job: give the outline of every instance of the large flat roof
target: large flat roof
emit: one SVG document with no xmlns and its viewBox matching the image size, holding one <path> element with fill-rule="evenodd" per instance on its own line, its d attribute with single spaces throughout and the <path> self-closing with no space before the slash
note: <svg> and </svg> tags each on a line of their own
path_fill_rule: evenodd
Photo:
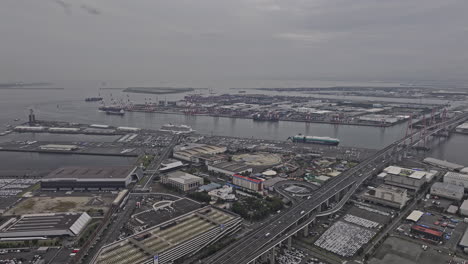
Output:
<svg viewBox="0 0 468 264">
<path fill-rule="evenodd" d="M 85 213 L 46 213 L 44 214 L 37 214 L 23 215 L 17 220 L 13 221 L 0 232 L 0 238 L 23 237 L 50 236 L 58 236 L 65 235 L 74 236 L 78 234 L 91 218 Z"/>
<path fill-rule="evenodd" d="M 246 163 L 240 162 L 235 162 L 225 161 L 227 162 L 222 162 L 210 165 L 212 167 L 234 172 L 241 172 L 247 170 L 252 169 L 252 167 L 245 164 Z"/>
<path fill-rule="evenodd" d="M 220 225 L 225 224 L 238 217 L 221 210 L 211 207 L 205 207 L 183 216 L 173 219 L 135 235 L 126 238 L 103 247 L 99 252 L 93 263 L 96 264 L 109 264 L 118 262 L 123 264 L 138 263 L 151 259 L 155 255 L 160 255 L 168 251 L 185 242 L 201 235 L 215 228 L 220 228 Z"/>
<path fill-rule="evenodd" d="M 63 167 L 56 170 L 47 175 L 44 179 L 125 179 L 135 170 L 135 166 L 120 166 L 98 167 L 76 167 Z"/>
<path fill-rule="evenodd" d="M 168 178 L 169 179 L 178 182 L 182 184 L 187 184 L 191 183 L 196 182 L 202 179 L 202 178 L 182 171 L 176 171 L 167 174 Z"/>
</svg>

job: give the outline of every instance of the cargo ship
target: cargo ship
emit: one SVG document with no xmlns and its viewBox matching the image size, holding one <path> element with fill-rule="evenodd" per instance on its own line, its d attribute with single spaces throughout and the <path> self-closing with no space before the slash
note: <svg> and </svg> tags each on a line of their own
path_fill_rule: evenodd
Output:
<svg viewBox="0 0 468 264">
<path fill-rule="evenodd" d="M 171 132 L 177 134 L 186 134 L 194 132 L 196 130 L 193 130 L 190 126 L 184 125 L 180 125 L 166 124 L 164 125 L 158 130 L 160 131 L 167 132 Z"/>
<path fill-rule="evenodd" d="M 291 137 L 287 138 L 293 141 L 291 142 L 305 143 L 318 144 L 327 145 L 331 145 L 335 146 L 339 145 L 340 141 L 339 139 L 328 137 L 307 136 L 301 135 L 303 134 L 299 134 L 297 135 L 293 137 Z"/>
<path fill-rule="evenodd" d="M 116 105 L 107 106 L 103 105 L 105 106 L 101 106 L 98 108 L 100 111 L 104 111 L 121 112 L 119 111 L 124 110 L 124 108 L 120 106 Z"/>
</svg>

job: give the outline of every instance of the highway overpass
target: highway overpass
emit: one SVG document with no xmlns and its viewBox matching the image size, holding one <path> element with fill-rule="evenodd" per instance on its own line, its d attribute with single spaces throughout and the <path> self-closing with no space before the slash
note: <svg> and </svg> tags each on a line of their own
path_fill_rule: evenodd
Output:
<svg viewBox="0 0 468 264">
<path fill-rule="evenodd" d="M 468 119 L 468 113 L 462 113 L 442 123 L 432 125 L 424 131 L 416 131 L 384 148 L 354 167 L 344 172 L 339 176 L 332 178 L 306 199 L 293 205 L 289 210 L 285 210 L 280 214 L 273 217 L 261 227 L 235 242 L 226 248 L 203 260 L 202 263 L 224 264 L 239 263 L 237 264 L 254 263 L 258 260 L 270 256 L 270 263 L 274 263 L 275 247 L 283 243 L 291 244 L 291 237 L 302 231 L 307 235 L 309 226 L 317 217 L 331 214 L 339 210 L 354 193 L 365 180 L 374 175 L 382 169 L 391 161 L 401 160 L 406 154 L 409 149 L 415 146 L 425 138 L 436 135 L 443 131 L 452 129 Z M 328 207 L 329 202 L 337 202 L 336 206 L 328 211 L 322 211 Z"/>
</svg>

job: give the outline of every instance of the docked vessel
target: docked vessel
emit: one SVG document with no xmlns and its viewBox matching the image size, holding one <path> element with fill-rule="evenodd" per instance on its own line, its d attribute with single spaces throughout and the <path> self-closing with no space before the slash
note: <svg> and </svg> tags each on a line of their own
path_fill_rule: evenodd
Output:
<svg viewBox="0 0 468 264">
<path fill-rule="evenodd" d="M 102 111 L 106 111 L 119 112 L 122 110 L 124 110 L 124 108 L 120 106 L 116 105 L 107 106 L 103 105 L 105 106 L 100 106 L 98 109 Z"/>
<path fill-rule="evenodd" d="M 105 111 L 107 115 L 118 115 L 122 116 L 126 113 L 125 112 L 122 108 L 120 111 L 108 110 Z"/>
<path fill-rule="evenodd" d="M 194 132 L 196 130 L 194 130 L 189 126 L 185 125 L 181 125 L 165 124 L 159 130 L 159 131 L 170 132 L 177 134 L 185 134 Z"/>
<path fill-rule="evenodd" d="M 103 100 L 103 97 L 89 97 L 85 99 L 86 102 L 90 102 L 101 101 Z"/>
<path fill-rule="evenodd" d="M 339 145 L 340 141 L 339 139 L 335 138 L 327 137 L 307 136 L 300 134 L 297 135 L 289 138 L 287 138 L 292 140 L 292 142 L 305 143 L 318 144 L 327 145 L 331 145 L 335 146 Z"/>
<path fill-rule="evenodd" d="M 254 121 L 263 121 L 278 122 L 279 120 L 279 116 L 276 114 L 269 113 L 267 114 L 260 113 L 258 114 L 254 114 L 252 117 Z"/>
</svg>

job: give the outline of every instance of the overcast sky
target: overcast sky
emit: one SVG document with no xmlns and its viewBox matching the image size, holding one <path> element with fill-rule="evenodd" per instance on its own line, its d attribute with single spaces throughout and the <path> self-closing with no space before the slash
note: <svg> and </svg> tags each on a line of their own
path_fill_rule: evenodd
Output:
<svg viewBox="0 0 468 264">
<path fill-rule="evenodd" d="M 247 79 L 251 80 L 272 79 L 324 79 L 406 81 L 411 80 L 468 80 L 468 0 L 197 0 L 0 0 L 0 81 L 107 80 L 134 80 L 184 82 L 195 80 L 199 81 Z"/>
</svg>

